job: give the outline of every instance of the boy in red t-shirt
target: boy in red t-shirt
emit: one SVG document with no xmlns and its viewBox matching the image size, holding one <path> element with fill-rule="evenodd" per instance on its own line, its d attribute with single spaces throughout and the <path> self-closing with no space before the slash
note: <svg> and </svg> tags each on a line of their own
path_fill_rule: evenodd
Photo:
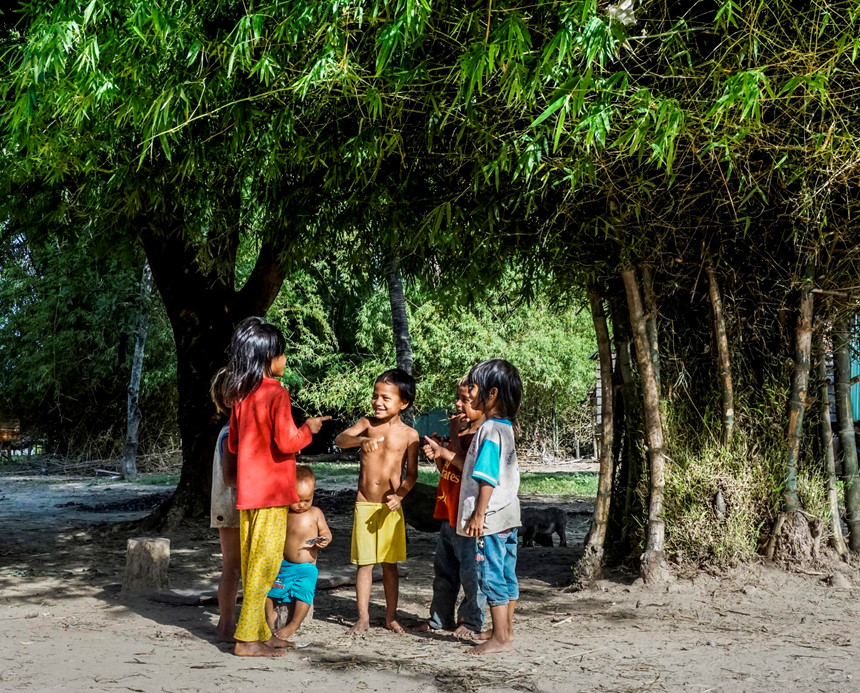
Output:
<svg viewBox="0 0 860 693">
<path fill-rule="evenodd" d="M 456 637 L 477 639 L 483 631 L 486 597 L 479 589 L 476 556 L 476 541 L 474 537 L 459 536 L 456 531 L 459 500 L 461 468 L 437 457 L 436 461 L 440 474 L 434 518 L 442 520 L 435 553 L 433 592 L 429 620 L 417 626 L 415 632 L 443 629 L 452 630 Z M 471 408 L 467 385 L 464 378 L 458 385 L 458 396 L 455 404 L 456 414 L 451 418 L 448 447 L 464 458 L 475 433 L 484 420 L 483 414 Z M 457 610 L 456 624 L 454 618 L 455 608 L 461 585 L 465 594 Z"/>
</svg>

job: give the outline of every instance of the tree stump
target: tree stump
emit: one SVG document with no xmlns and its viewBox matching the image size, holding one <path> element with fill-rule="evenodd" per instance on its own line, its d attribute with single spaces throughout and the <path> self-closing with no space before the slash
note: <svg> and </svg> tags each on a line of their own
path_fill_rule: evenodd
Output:
<svg viewBox="0 0 860 693">
<path fill-rule="evenodd" d="M 127 546 L 126 563 L 122 586 L 122 595 L 138 595 L 156 593 L 169 587 L 168 571 L 170 556 L 170 540 L 166 538 L 148 538 L 140 537 L 128 539 Z"/>
</svg>

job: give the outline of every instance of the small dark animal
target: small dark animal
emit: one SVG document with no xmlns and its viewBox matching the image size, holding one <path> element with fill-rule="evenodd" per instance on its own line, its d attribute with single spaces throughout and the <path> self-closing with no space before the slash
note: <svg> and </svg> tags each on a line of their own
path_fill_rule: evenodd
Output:
<svg viewBox="0 0 860 693">
<path fill-rule="evenodd" d="M 533 547 L 536 543 L 541 546 L 553 546 L 552 533 L 559 535 L 559 546 L 566 547 L 567 543 L 565 531 L 566 523 L 566 515 L 563 509 L 553 507 L 544 509 L 530 508 L 525 508 L 521 511 L 523 547 Z"/>
</svg>

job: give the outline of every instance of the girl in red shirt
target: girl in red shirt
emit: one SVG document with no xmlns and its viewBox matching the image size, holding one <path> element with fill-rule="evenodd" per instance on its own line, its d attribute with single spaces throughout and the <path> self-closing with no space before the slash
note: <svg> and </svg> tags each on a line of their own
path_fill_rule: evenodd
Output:
<svg viewBox="0 0 860 693">
<path fill-rule="evenodd" d="M 292 644 L 274 636 L 268 626 L 265 615 L 265 598 L 278 573 L 281 562 L 289 505 L 297 502 L 295 454 L 310 443 L 312 437 L 330 417 L 313 417 L 297 428 L 292 417 L 289 393 L 276 378 L 283 375 L 286 361 L 284 337 L 277 328 L 258 317 L 250 317 L 239 323 L 232 337 L 228 351 L 229 363 L 216 374 L 212 387 L 213 398 L 221 409 L 230 409 L 228 449 L 237 456 L 237 504 L 239 523 L 243 603 L 235 634 L 235 654 L 241 656 L 279 656 Z"/>
</svg>

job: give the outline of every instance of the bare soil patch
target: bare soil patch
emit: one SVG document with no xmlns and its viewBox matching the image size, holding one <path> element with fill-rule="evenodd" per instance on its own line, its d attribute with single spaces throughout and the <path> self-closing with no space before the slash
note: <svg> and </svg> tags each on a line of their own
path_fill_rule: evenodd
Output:
<svg viewBox="0 0 860 693">
<path fill-rule="evenodd" d="M 626 575 L 613 575 L 588 592 L 565 593 L 589 521 L 590 503 L 574 498 L 524 498 L 524 506 L 560 506 L 568 513 L 568 548 L 521 548 L 518 568 L 522 593 L 516 621 L 516 651 L 508 656 L 475 660 L 464 653 L 466 645 L 445 634 L 395 636 L 379 627 L 356 639 L 345 635 L 355 613 L 351 587 L 318 591 L 314 617 L 299 636 L 315 644 L 276 661 L 240 660 L 213 639 L 217 612 L 214 606 L 176 606 L 145 600 L 122 602 L 118 596 L 128 532 L 107 531 L 111 523 L 143 517 L 164 488 L 118 483 L 92 485 L 82 479 L 0 478 L 0 644 L 0 690 L 145 691 L 228 691 L 300 689 L 314 691 L 586 691 L 856 691 L 860 680 L 860 573 L 843 563 L 794 575 L 766 565 L 747 566 L 722 576 L 701 575 L 658 588 L 645 587 Z M 171 582 L 177 588 L 212 589 L 221 568 L 217 533 L 202 524 L 169 534 L 172 543 Z M 408 576 L 401 580 L 401 614 L 405 624 L 425 617 L 432 593 L 432 564 L 435 536 L 409 530 Z M 321 567 L 348 563 L 352 497 L 348 491 L 322 488 L 317 496 L 335 532 L 333 545 L 321 553 Z M 383 613 L 381 586 L 374 589 L 372 617 L 380 624 Z"/>
</svg>

